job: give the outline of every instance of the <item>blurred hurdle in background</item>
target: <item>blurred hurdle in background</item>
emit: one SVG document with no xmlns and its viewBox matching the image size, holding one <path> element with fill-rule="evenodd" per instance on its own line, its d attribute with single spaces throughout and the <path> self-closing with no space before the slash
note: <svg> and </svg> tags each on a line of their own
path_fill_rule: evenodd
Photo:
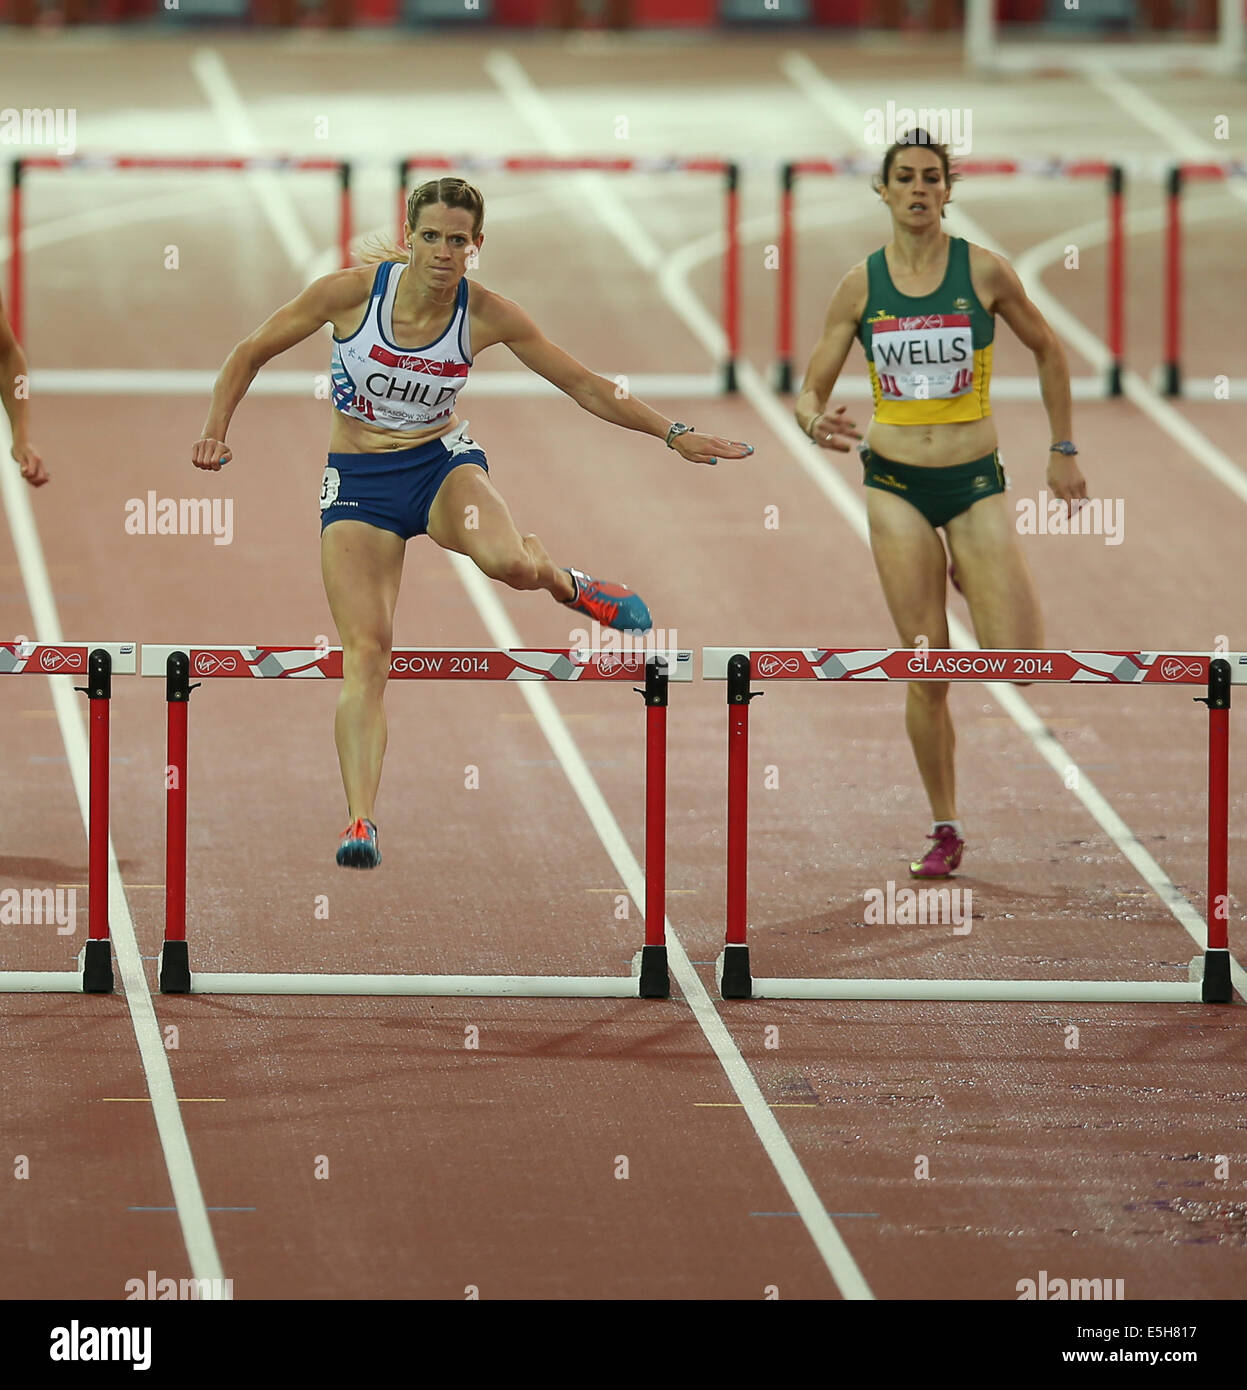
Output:
<svg viewBox="0 0 1247 1390">
<path fill-rule="evenodd" d="M 168 714 L 166 829 L 166 927 L 158 977 L 164 993 L 295 994 L 562 997 L 670 997 L 665 932 L 666 709 L 668 681 L 692 682 L 692 651 L 616 652 L 573 649 L 526 649 L 394 648 L 391 655 L 391 680 L 644 682 L 646 729 L 645 939 L 631 977 L 477 976 L 326 974 L 220 974 L 191 972 L 186 934 L 186 848 L 189 697 L 199 681 L 215 679 L 342 679 L 341 648 L 225 645 L 205 646 L 143 645 L 141 675 L 165 677 Z"/>
</svg>

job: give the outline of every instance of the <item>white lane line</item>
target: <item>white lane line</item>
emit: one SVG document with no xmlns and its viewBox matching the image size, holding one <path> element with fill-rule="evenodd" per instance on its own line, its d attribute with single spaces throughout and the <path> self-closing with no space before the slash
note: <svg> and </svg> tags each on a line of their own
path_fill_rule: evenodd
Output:
<svg viewBox="0 0 1247 1390">
<path fill-rule="evenodd" d="M 1185 452 L 1243 500 L 1247 501 L 1247 489 L 1242 470 L 1194 425 L 1160 397 L 1136 371 L 1125 370 L 1122 381 L 1123 394 L 1173 440 Z M 863 111 L 801 53 L 788 53 L 781 61 L 781 69 L 826 117 L 841 128 L 863 150 Z M 1035 279 L 1022 277 L 1029 295 L 1056 331 L 1099 371 L 1106 370 L 1112 356 L 1106 344 L 1071 313 Z M 947 221 L 955 232 L 1003 255 L 1004 249 L 962 210 L 950 206 Z"/>
<path fill-rule="evenodd" d="M 117 969 L 122 982 L 193 1278 L 218 1281 L 205 1287 L 222 1290 L 227 1287 L 185 1128 L 182 1121 L 177 1094 L 148 986 L 111 834 L 108 852 L 109 875 L 108 894 L 110 924 Z M 34 623 L 35 636 L 42 642 L 58 643 L 64 640 L 28 490 L 9 454 L 11 438 L 7 421 L 0 411 L 0 490 Z M 71 677 L 49 677 L 49 686 L 84 827 L 89 829 L 89 754 L 84 722 Z"/>
<path fill-rule="evenodd" d="M 211 47 L 195 51 L 190 60 L 190 66 L 221 126 L 231 153 L 265 154 L 255 137 L 244 104 L 222 58 Z M 283 176 L 269 171 L 248 171 L 244 175 L 255 195 L 266 218 L 295 269 L 306 276 L 316 257 L 315 248 L 282 181 Z"/>
<path fill-rule="evenodd" d="M 873 1299 L 870 1288 L 760 1090 L 731 1033 L 699 978 L 668 919 L 667 934 L 670 967 L 695 1017 L 836 1285 L 846 1299 Z M 610 858 L 637 905 L 643 911 L 644 876 L 577 747 L 544 688 L 524 686 L 524 695 Z M 550 153 L 566 153 L 568 148 L 557 119 L 513 57 L 497 51 L 486 60 L 486 67 Z M 589 176 L 592 207 L 643 269 L 656 269 L 655 246 L 601 176 Z M 468 591 L 497 645 L 520 642 L 489 581 L 467 560 L 451 556 Z M 723 331 L 683 282 L 663 282 L 664 289 L 685 322 L 716 354 L 723 350 Z"/>
</svg>

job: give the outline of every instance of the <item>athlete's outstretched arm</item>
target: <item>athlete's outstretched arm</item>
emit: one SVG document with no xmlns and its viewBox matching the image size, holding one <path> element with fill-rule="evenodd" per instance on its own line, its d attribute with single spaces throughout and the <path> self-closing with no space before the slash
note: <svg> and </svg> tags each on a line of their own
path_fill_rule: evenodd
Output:
<svg viewBox="0 0 1247 1390">
<path fill-rule="evenodd" d="M 802 431 L 821 447 L 847 452 L 851 447 L 851 439 L 861 439 L 854 420 L 845 417 L 843 405 L 825 414 L 826 404 L 850 351 L 867 297 L 866 265 L 862 261 L 842 278 L 832 295 L 820 340 L 811 356 L 794 409 L 794 415 Z"/>
<path fill-rule="evenodd" d="M 359 267 L 331 273 L 313 282 L 302 293 L 272 314 L 261 326 L 234 347 L 217 377 L 203 434 L 192 450 L 192 462 L 198 467 L 216 472 L 233 457 L 224 441 L 232 416 L 261 367 L 274 357 L 314 334 L 337 314 L 366 298 L 373 271 L 371 267 Z"/>
<path fill-rule="evenodd" d="M 973 273 L 987 291 L 986 308 L 1002 317 L 1022 343 L 1034 354 L 1045 408 L 1053 442 L 1072 440 L 1072 406 L 1068 363 L 1060 340 L 1029 297 L 1016 273 L 1006 260 L 985 248 L 974 246 L 971 251 Z M 1076 458 L 1051 451 L 1048 456 L 1047 484 L 1072 509 L 1073 500 L 1087 498 L 1086 484 Z"/>
<path fill-rule="evenodd" d="M 489 311 L 490 340 L 505 343 L 522 363 L 566 393 L 584 409 L 610 423 L 649 434 L 665 440 L 673 423 L 612 381 L 595 374 L 546 338 L 529 315 L 512 302 L 495 295 Z M 671 446 L 689 461 L 712 464 L 720 458 L 746 458 L 754 452 L 753 446 L 704 433 L 690 432 L 675 436 Z"/>
<path fill-rule="evenodd" d="M 42 486 L 49 478 L 38 452 L 29 440 L 28 379 L 27 361 L 0 304 L 0 395 L 10 424 L 12 437 L 12 456 L 19 463 L 22 475 L 33 486 Z"/>
</svg>

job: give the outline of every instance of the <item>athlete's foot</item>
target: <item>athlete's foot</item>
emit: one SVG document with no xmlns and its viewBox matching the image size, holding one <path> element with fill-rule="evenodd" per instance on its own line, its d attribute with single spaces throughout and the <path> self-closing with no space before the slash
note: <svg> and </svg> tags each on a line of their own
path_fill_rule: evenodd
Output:
<svg viewBox="0 0 1247 1390">
<path fill-rule="evenodd" d="M 343 833 L 336 855 L 337 863 L 345 868 L 372 869 L 381 864 L 377 826 L 370 820 L 357 817 Z"/>
<path fill-rule="evenodd" d="M 578 570 L 567 568 L 566 573 L 570 575 L 575 588 L 574 597 L 565 601 L 565 605 L 597 622 L 601 626 L 623 631 L 649 631 L 652 625 L 652 618 L 644 601 L 627 586 L 595 579 Z"/>
<path fill-rule="evenodd" d="M 934 834 L 926 837 L 935 843 L 920 861 L 911 862 L 910 869 L 911 876 L 917 878 L 947 878 L 960 865 L 965 843 L 952 825 L 938 825 Z"/>
</svg>

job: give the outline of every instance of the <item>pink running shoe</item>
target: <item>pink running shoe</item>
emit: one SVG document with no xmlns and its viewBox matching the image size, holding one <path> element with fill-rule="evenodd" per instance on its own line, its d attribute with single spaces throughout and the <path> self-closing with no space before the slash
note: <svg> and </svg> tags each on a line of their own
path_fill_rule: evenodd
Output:
<svg viewBox="0 0 1247 1390">
<path fill-rule="evenodd" d="M 577 592 L 565 605 L 597 622 L 600 626 L 625 631 L 649 631 L 652 625 L 652 619 L 647 606 L 640 597 L 625 585 L 595 579 L 580 571 L 570 567 L 565 570 L 571 576 Z"/>
<path fill-rule="evenodd" d="M 960 865 L 965 843 L 950 825 L 939 825 L 935 833 L 926 837 L 935 842 L 933 846 L 920 861 L 910 863 L 911 878 L 947 878 Z"/>
</svg>

